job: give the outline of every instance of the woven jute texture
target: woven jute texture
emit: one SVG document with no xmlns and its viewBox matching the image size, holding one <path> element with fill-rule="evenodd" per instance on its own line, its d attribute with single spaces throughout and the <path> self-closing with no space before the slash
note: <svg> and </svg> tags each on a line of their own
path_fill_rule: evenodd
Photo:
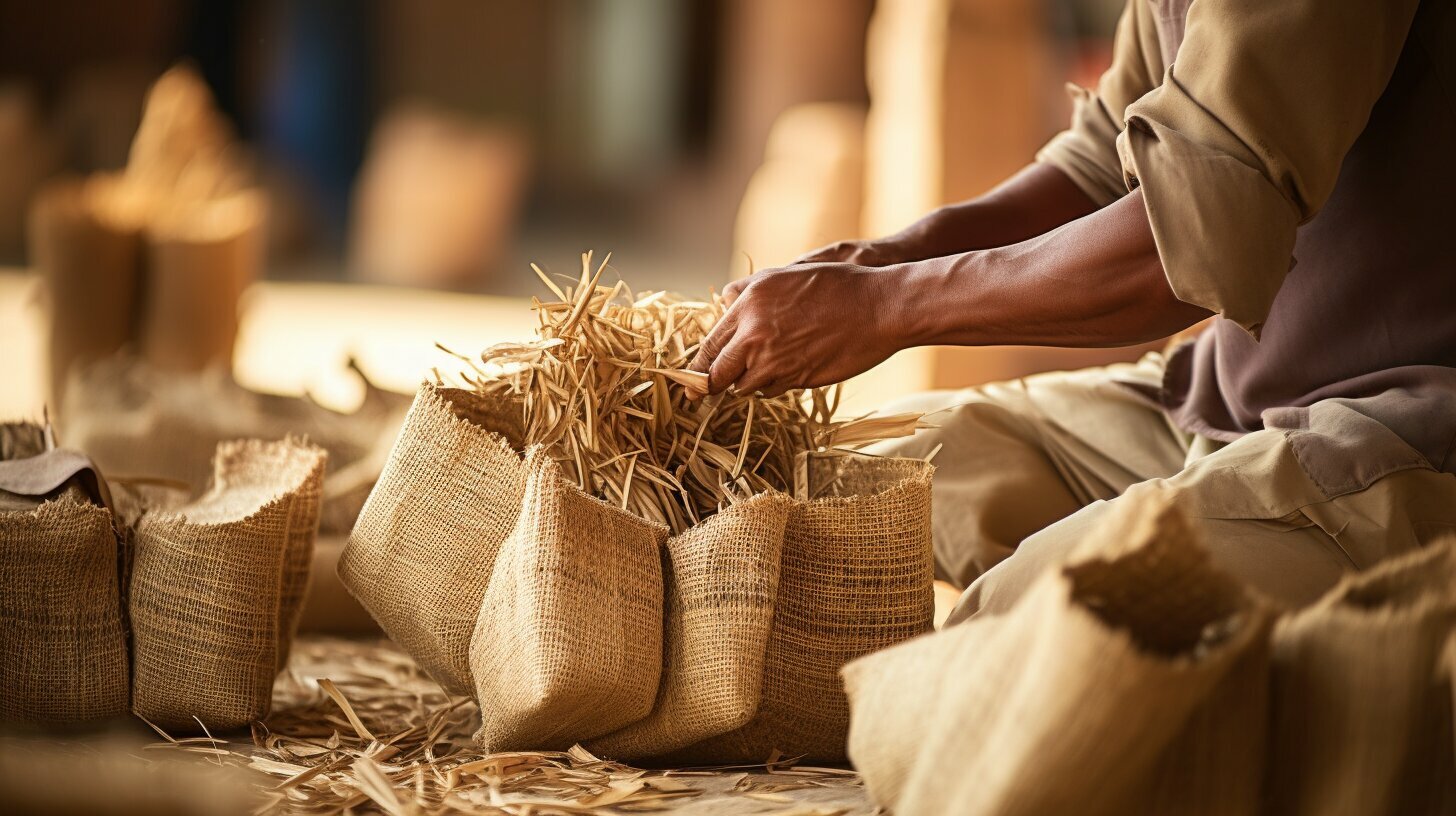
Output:
<svg viewBox="0 0 1456 816">
<path fill-rule="evenodd" d="M 519 466 L 528 476 L 516 526 L 502 546 L 483 597 L 470 648 L 470 667 L 483 722 L 474 739 L 487 751 L 566 748 L 643 718 L 651 710 L 661 673 L 663 584 L 660 559 L 668 528 L 644 520 L 590 496 L 565 481 L 559 467 L 542 448 L 533 447 Z"/>
<path fill-rule="evenodd" d="M 1438 669 L 1442 650 L 1456 623 L 1456 543 L 1449 538 L 1360 574 L 1350 576 L 1314 605 L 1281 621 L 1275 631 L 1273 661 L 1273 729 L 1269 773 L 1269 813 L 1304 815 L 1450 814 L 1456 811 L 1456 765 L 1453 761 L 1451 680 Z"/>
<path fill-rule="evenodd" d="M 126 714 L 128 698 L 128 663 L 118 587 L 117 541 L 109 510 L 69 493 L 29 511 L 0 512 L 0 660 L 0 722 L 71 722 Z"/>
<path fill-rule="evenodd" d="M 376 485 L 366 502 L 339 562 L 340 579 L 394 641 L 411 654 L 432 677 L 453 693 L 473 693 L 469 661 L 470 644 L 498 550 L 516 526 L 526 486 L 526 473 L 519 454 L 508 440 L 520 438 L 519 413 L 463 390 L 425 385 L 420 389 Z"/>
<path fill-rule="evenodd" d="M 284 581 L 290 565 L 309 563 L 294 552 L 310 553 L 317 510 L 318 480 L 326 456 L 320 448 L 290 440 L 267 442 L 253 440 L 219 445 L 213 486 L 203 497 L 172 512 L 144 515 L 137 528 L 130 592 L 134 669 L 133 711 L 159 725 L 176 729 L 197 730 L 199 721 L 209 729 L 238 728 L 267 715 L 280 654 L 291 634 L 284 619 L 284 586 L 301 585 L 307 578 Z"/>
<path fill-rule="evenodd" d="M 663 668 L 658 697 L 649 716 L 587 745 L 601 756 L 632 760 L 654 757 L 745 726 L 758 711 L 766 651 L 777 596 L 784 536 L 793 502 L 784 495 L 764 494 L 730 506 L 668 542 L 664 566 L 666 595 Z"/>
<path fill-rule="evenodd" d="M 1251 653 L 1267 645 L 1270 611 L 1213 567 L 1174 505 L 1153 495 L 1146 502 L 1128 503 L 1062 567 L 1042 577 L 1010 612 L 981 618 L 853 662 L 844 672 L 853 710 L 849 752 L 875 801 L 899 814 L 1182 813 L 1187 802 L 1212 795 L 1223 813 L 1253 813 L 1257 806 L 1257 766 L 1228 755 L 1224 746 L 1241 738 L 1256 752 L 1263 733 L 1256 724 L 1237 724 L 1235 737 L 1205 736 L 1203 744 L 1222 746 L 1207 760 L 1175 756 L 1170 749 L 1216 718 L 1200 716 L 1201 709 L 1225 697 L 1218 688 Z M 1174 775 L 1192 788 L 1172 791 L 1160 781 Z M 1192 761 L 1192 770 L 1167 764 Z M 1254 779 L 1232 778 L 1252 771 Z"/>
<path fill-rule="evenodd" d="M 832 453 L 803 455 L 799 461 L 795 503 L 790 509 L 784 537 L 778 590 L 765 654 L 759 708 L 744 726 L 658 758 L 661 763 L 684 764 L 761 761 L 775 750 L 814 761 L 830 762 L 844 759 L 850 710 L 838 672 L 851 660 L 931 630 L 933 610 L 930 534 L 930 482 L 933 468 L 924 461 Z"/>
</svg>

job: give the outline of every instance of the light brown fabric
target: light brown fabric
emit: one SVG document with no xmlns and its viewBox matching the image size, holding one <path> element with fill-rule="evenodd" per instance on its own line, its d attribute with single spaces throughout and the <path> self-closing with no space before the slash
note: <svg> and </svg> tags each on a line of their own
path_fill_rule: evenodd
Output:
<svg viewBox="0 0 1456 816">
<path fill-rule="evenodd" d="M 1444 814 L 1456 811 L 1456 783 L 1449 679 L 1442 679 L 1438 668 L 1441 651 L 1456 626 L 1456 539 L 1448 539 L 1344 581 L 1317 604 L 1281 622 L 1275 632 L 1273 674 L 1273 732 L 1269 771 L 1269 812 L 1294 816 L 1362 816 Z"/>
<path fill-rule="evenodd" d="M 31 204 L 28 241 L 31 262 L 41 277 L 46 305 L 49 376 L 47 397 L 51 405 L 61 404 L 72 366 L 112 354 L 133 341 L 139 306 L 137 293 L 142 273 L 142 244 L 139 224 L 110 212 L 97 192 L 107 182 L 55 181 L 40 192 Z"/>
<path fill-rule="evenodd" d="M 139 342 L 141 354 L 150 364 L 167 371 L 196 371 L 219 365 L 231 366 L 242 294 L 261 268 L 265 242 L 262 193 L 250 190 L 188 206 L 186 218 L 161 219 L 146 232 L 146 252 L 148 265 L 142 303 Z"/>
<path fill-rule="evenodd" d="M 942 577 L 968 589 L 951 620 L 1007 610 L 1044 572 L 1053 568 L 1118 504 L 1160 485 L 1173 489 L 1204 537 L 1215 564 L 1285 606 L 1314 603 L 1348 571 L 1366 569 L 1388 557 L 1417 549 L 1420 525 L 1456 523 L 1456 476 L 1437 471 L 1390 430 L 1342 400 L 1314 404 L 1289 426 L 1269 428 L 1227 444 L 1179 431 L 1157 407 L 1132 387 L 1160 381 L 1162 356 L 1150 355 L 1137 364 L 1033 376 L 1017 382 L 916 395 L 886 406 L 886 411 L 932 411 L 936 428 L 869 447 L 869 452 L 889 456 L 924 456 L 939 446 L 933 508 L 937 568 Z"/>
<path fill-rule="evenodd" d="M 849 752 L 875 801 L 899 814 L 993 814 L 1254 813 L 1259 765 L 1248 760 L 1263 738 L 1257 706 L 1199 712 L 1228 698 L 1218 689 L 1231 675 L 1245 688 L 1250 675 L 1233 670 L 1253 654 L 1253 674 L 1268 637 L 1270 612 L 1211 564 L 1192 527 L 1167 494 L 1137 506 L 1124 506 L 1058 570 L 1044 575 L 1010 612 L 942 631 L 858 660 L 844 670 L 853 710 Z M 1173 750 L 1193 744 L 1218 747 L 1203 753 Z"/>
<path fill-rule="evenodd" d="M 284 587 L 301 583 L 296 575 L 286 581 L 285 574 L 299 567 L 298 552 L 307 553 L 312 545 L 313 524 L 308 521 L 309 507 L 316 507 L 319 475 L 326 455 L 320 449 L 290 441 L 277 442 L 246 441 L 219 445 L 214 487 L 201 498 L 172 512 L 144 515 L 137 528 L 129 599 L 133 632 L 134 685 L 133 708 L 138 715 L 166 728 L 196 730 L 199 721 L 209 729 L 237 728 L 264 717 L 269 710 L 273 680 L 291 634 L 283 597 Z"/>
<path fill-rule="evenodd" d="M 126 714 L 128 701 L 128 661 L 118 586 L 118 543 L 109 510 L 69 492 L 30 511 L 0 511 L 0 627 L 0 722 L 74 722 Z"/>
<path fill-rule="evenodd" d="M 814 761 L 842 761 L 850 711 L 839 676 L 840 669 L 851 660 L 931 630 L 933 611 L 929 508 L 932 466 L 921 460 L 880 459 L 856 454 L 801 454 L 795 505 L 789 512 L 772 627 L 766 647 L 759 709 L 750 721 L 738 729 L 660 758 L 663 763 L 688 764 L 761 761 L 775 750 Z"/>
<path fill-rule="evenodd" d="M 663 584 L 660 558 L 668 528 L 641 519 L 586 494 L 566 482 L 559 466 L 542 448 L 533 447 L 520 465 L 527 478 L 516 524 L 497 555 L 470 643 L 470 669 L 483 722 L 474 739 L 486 751 L 541 749 L 563 750 L 643 718 L 652 708 L 662 667 Z"/>
<path fill-rule="evenodd" d="M 650 715 L 587 745 L 596 754 L 629 761 L 651 758 L 745 726 L 759 710 L 766 649 L 774 618 L 784 538 L 792 503 L 786 496 L 766 494 L 733 504 L 668 542 L 665 562 L 666 610 L 662 675 L 658 696 Z"/>
<path fill-rule="evenodd" d="M 467 694 L 473 691 L 469 662 L 470 643 L 498 551 L 515 527 L 527 483 L 520 456 L 506 438 L 518 433 L 519 419 L 501 406 L 458 389 L 423 385 L 406 417 L 382 475 L 365 504 L 338 565 L 342 581 L 391 638 L 414 657 L 435 680 L 454 693 Z"/>
</svg>

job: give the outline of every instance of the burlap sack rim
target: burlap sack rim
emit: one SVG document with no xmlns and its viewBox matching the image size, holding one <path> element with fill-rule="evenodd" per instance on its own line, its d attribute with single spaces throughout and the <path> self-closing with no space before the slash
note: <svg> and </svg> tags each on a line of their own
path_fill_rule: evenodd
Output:
<svg viewBox="0 0 1456 816">
<path fill-rule="evenodd" d="M 1284 618 L 1280 627 L 1299 626 L 1305 621 L 1336 620 L 1343 625 L 1385 629 L 1392 623 L 1423 619 L 1456 609 L 1456 539 L 1430 545 L 1382 563 L 1367 571 L 1349 573 L 1315 603 Z M 1440 570 L 1453 579 L 1443 584 L 1436 582 L 1401 588 L 1372 604 L 1356 601 L 1351 597 L 1356 593 L 1408 573 L 1417 573 L 1422 570 Z"/>
<path fill-rule="evenodd" d="M 526 450 L 523 455 L 519 453 L 527 478 L 538 475 L 544 478 L 555 478 L 568 489 L 618 515 L 663 541 L 669 537 L 670 529 L 665 525 L 641 517 L 584 490 L 576 483 L 569 479 L 560 465 L 550 454 L 546 446 L 541 444 L 532 444 Z M 505 439 L 499 434 L 495 434 L 498 438 Z"/>
<path fill-rule="evenodd" d="M 73 511 L 66 509 L 62 509 L 62 505 L 78 508 L 83 512 L 105 518 L 110 526 L 115 527 L 115 522 L 112 512 L 106 507 L 90 502 L 83 502 L 70 495 L 62 495 L 46 500 L 31 510 L 14 510 L 0 512 L 0 516 L 15 518 L 25 517 L 29 520 L 39 524 L 43 524 L 60 517 L 61 515 Z"/>
<path fill-rule="evenodd" d="M 443 393 L 448 389 L 467 394 L 473 393 L 465 389 L 451 389 L 425 380 L 417 393 L 415 403 L 408 411 L 412 413 L 421 403 L 431 412 L 445 415 L 450 423 L 467 433 L 476 440 L 497 447 L 503 452 L 508 452 L 524 460 L 523 451 L 502 433 L 488 429 L 456 413 L 452 407 L 453 401 Z M 405 438 L 402 427 L 386 459 L 386 463 L 395 456 L 395 451 Z"/>
<path fill-rule="evenodd" d="M 191 503 L 207 496 L 216 488 L 216 484 L 202 495 L 176 509 L 150 511 L 143 520 L 148 523 L 216 526 L 247 523 L 293 500 L 293 495 L 309 483 L 320 468 L 326 467 L 327 452 L 305 439 L 290 436 L 280 440 L 239 439 L 220 442 L 214 454 L 214 464 L 223 457 L 238 451 L 276 446 L 290 448 L 289 459 L 303 460 L 308 457 L 313 460 L 306 469 L 300 468 L 295 479 L 280 482 L 276 485 L 277 493 L 245 514 L 209 521 L 193 521 L 187 517 L 186 509 Z"/>
<path fill-rule="evenodd" d="M 914 485 L 931 483 L 936 468 L 931 462 L 907 457 L 878 457 L 847 449 L 829 449 L 818 453 L 834 452 L 870 458 L 887 458 L 891 461 L 902 463 L 919 463 L 916 472 L 891 482 L 880 485 L 874 492 L 849 496 L 827 496 L 811 499 L 797 498 L 788 491 L 773 489 L 764 490 L 733 504 L 737 504 L 765 495 L 777 495 L 785 497 L 796 505 L 817 508 L 828 508 L 853 504 L 866 498 L 910 489 Z M 524 462 L 534 454 L 551 458 L 546 445 L 539 443 L 530 444 L 523 450 L 502 433 L 487 429 L 457 414 L 452 408 L 452 400 L 443 393 L 447 390 L 478 397 L 468 389 L 453 388 L 425 380 L 421 383 L 418 396 L 428 402 L 431 408 L 447 413 L 450 421 L 464 427 L 477 439 L 492 443 L 514 454 Z M 664 525 L 644 519 L 585 490 L 565 476 L 564 470 L 559 477 L 572 489 L 622 514 L 657 528 Z M 687 529 L 694 529 L 708 519 L 704 519 Z"/>
</svg>

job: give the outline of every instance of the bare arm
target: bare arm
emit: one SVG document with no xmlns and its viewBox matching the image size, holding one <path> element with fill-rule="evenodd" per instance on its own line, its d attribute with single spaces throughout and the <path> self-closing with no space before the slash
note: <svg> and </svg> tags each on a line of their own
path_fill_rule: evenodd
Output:
<svg viewBox="0 0 1456 816">
<path fill-rule="evenodd" d="M 1172 334 L 1207 316 L 1210 312 L 1177 300 L 1166 281 L 1140 194 L 1135 192 L 1104 208 L 1038 236 L 1006 246 L 881 267 L 841 263 L 810 264 L 760 272 L 734 288 L 731 308 L 703 344 L 692 367 L 710 373 L 710 390 L 717 392 L 729 387 L 772 394 L 793 388 L 827 385 L 861 373 L 905 347 L 934 344 L 978 345 L 1023 344 L 1081 347 L 1128 345 Z"/>
<path fill-rule="evenodd" d="M 826 262 L 854 263 L 861 266 L 880 267 L 1015 243 L 1043 233 L 1092 212 L 1096 204 L 1061 171 L 1050 164 L 1034 163 L 983 196 L 937 209 L 896 234 L 875 240 L 842 241 L 814 251 L 796 261 L 793 265 Z"/>
</svg>

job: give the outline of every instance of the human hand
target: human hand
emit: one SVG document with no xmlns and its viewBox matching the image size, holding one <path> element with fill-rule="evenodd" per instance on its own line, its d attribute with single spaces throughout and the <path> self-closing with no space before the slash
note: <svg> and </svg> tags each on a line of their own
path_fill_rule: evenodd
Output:
<svg viewBox="0 0 1456 816">
<path fill-rule="evenodd" d="M 815 263 L 839 263 L 852 264 L 865 267 L 882 267 L 901 262 L 893 244 L 883 239 L 878 241 L 864 240 L 843 240 L 815 249 L 792 262 L 791 266 L 796 266 Z"/>
<path fill-rule="evenodd" d="M 789 268 L 763 270 L 724 289 L 729 309 L 701 344 L 689 368 L 709 374 L 709 393 L 719 393 L 731 385 L 740 391 L 776 396 L 790 389 L 830 385 L 861 373 L 886 359 L 900 348 L 894 330 L 896 311 L 892 297 L 897 285 L 895 274 L 848 264 L 808 264 Z"/>
</svg>

